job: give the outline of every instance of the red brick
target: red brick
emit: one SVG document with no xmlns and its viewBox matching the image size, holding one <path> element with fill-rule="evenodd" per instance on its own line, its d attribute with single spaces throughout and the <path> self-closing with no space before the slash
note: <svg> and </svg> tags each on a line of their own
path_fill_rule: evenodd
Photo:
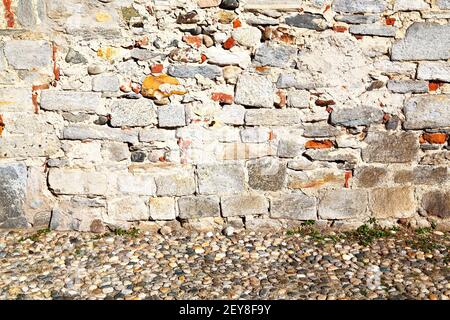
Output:
<svg viewBox="0 0 450 320">
<path fill-rule="evenodd" d="M 445 144 L 448 138 L 448 135 L 445 133 L 425 133 L 420 137 L 422 138 L 421 140 L 425 142 L 425 141 L 431 144 Z"/>
<path fill-rule="evenodd" d="M 223 48 L 228 50 L 228 49 L 232 48 L 235 44 L 235 40 L 231 37 L 229 38 L 224 42 L 223 47 Z"/>
<path fill-rule="evenodd" d="M 232 104 L 234 100 L 234 97 L 231 95 L 223 93 L 217 92 L 216 92 L 212 94 L 212 100 L 217 101 L 220 103 L 225 104 Z"/>
<path fill-rule="evenodd" d="M 187 35 L 183 36 L 182 40 L 188 44 L 189 44 L 198 48 L 202 45 L 202 38 L 198 36 L 194 36 Z"/>
<path fill-rule="evenodd" d="M 308 149 L 325 149 L 332 148 L 334 145 L 332 141 L 330 140 L 311 140 L 307 142 L 306 141 L 305 148 Z"/>
<path fill-rule="evenodd" d="M 151 66 L 151 72 L 154 73 L 161 73 L 163 71 L 164 67 L 162 64 L 155 64 Z"/>
</svg>

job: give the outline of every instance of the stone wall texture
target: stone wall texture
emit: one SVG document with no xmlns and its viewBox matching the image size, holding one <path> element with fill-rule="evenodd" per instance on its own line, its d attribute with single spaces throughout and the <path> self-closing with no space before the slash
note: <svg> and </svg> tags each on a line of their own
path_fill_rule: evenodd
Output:
<svg viewBox="0 0 450 320">
<path fill-rule="evenodd" d="M 53 229 L 101 232 L 110 228 L 174 228 L 180 226 L 207 230 L 213 228 L 286 228 L 310 219 L 323 226 L 354 227 L 373 217 L 385 225 L 404 223 L 414 226 L 450 226 L 450 146 L 450 0 L 56 0 L 3 0 L 0 4 L 0 228 L 49 227 Z"/>
</svg>

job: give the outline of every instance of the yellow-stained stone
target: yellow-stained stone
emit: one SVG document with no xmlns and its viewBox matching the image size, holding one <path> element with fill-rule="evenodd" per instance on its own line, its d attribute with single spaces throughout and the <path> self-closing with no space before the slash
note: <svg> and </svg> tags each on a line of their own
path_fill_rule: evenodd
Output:
<svg viewBox="0 0 450 320">
<path fill-rule="evenodd" d="M 97 12 L 95 16 L 95 17 L 98 22 L 106 22 L 111 20 L 112 18 L 110 14 L 105 12 Z"/>
<path fill-rule="evenodd" d="M 177 79 L 166 74 L 162 74 L 157 76 L 149 76 L 145 78 L 142 84 L 142 95 L 145 97 L 157 98 L 158 99 L 169 96 L 175 94 L 182 95 L 187 93 L 183 86 L 182 87 Z"/>
<path fill-rule="evenodd" d="M 99 48 L 97 51 L 97 56 L 103 59 L 110 61 L 112 61 L 120 55 L 121 51 L 119 48 L 111 47 L 105 47 L 103 48 Z"/>
</svg>

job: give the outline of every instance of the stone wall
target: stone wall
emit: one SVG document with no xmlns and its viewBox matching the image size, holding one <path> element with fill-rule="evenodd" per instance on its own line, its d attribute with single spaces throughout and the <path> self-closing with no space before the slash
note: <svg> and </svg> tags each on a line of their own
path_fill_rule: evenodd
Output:
<svg viewBox="0 0 450 320">
<path fill-rule="evenodd" d="M 139 226 L 148 229 L 179 226 L 204 229 L 230 226 L 249 229 L 290 227 L 308 219 L 322 226 L 354 227 L 373 217 L 385 225 L 403 223 L 418 227 L 434 224 L 448 228 L 450 213 L 449 149 L 450 107 L 450 0 L 145 0 L 2 0 L 0 12 L 0 228 L 49 226 L 54 229 L 102 232 L 107 228 Z"/>
</svg>

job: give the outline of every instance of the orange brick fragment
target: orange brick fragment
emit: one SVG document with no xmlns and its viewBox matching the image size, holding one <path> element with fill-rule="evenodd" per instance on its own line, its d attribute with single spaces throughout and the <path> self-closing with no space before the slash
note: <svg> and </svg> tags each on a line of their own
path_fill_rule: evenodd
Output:
<svg viewBox="0 0 450 320">
<path fill-rule="evenodd" d="M 242 25 L 241 21 L 239 19 L 235 19 L 233 22 L 233 28 L 236 28 L 234 29 L 241 27 Z"/>
<path fill-rule="evenodd" d="M 217 92 L 216 92 L 212 94 L 212 100 L 217 101 L 220 103 L 227 104 L 232 104 L 234 100 L 234 97 L 231 95 L 223 93 Z"/>
<path fill-rule="evenodd" d="M 307 142 L 306 141 L 305 148 L 308 149 L 325 149 L 332 148 L 334 145 L 332 141 L 330 140 L 311 140 Z"/>
<path fill-rule="evenodd" d="M 424 143 L 425 141 L 431 144 L 443 144 L 447 141 L 448 137 L 449 136 L 445 133 L 424 133 L 421 137 L 423 142 L 420 143 Z"/>
<path fill-rule="evenodd" d="M 393 26 L 395 24 L 396 20 L 395 18 L 391 17 L 386 17 L 385 22 L 386 25 Z"/>
<path fill-rule="evenodd" d="M 224 42 L 223 47 L 223 48 L 228 50 L 228 49 L 232 48 L 235 44 L 235 40 L 231 37 L 229 38 Z"/>
<path fill-rule="evenodd" d="M 154 73 L 161 73 L 163 71 L 164 67 L 162 64 L 155 64 L 151 66 L 151 72 Z"/>
<path fill-rule="evenodd" d="M 183 36 L 182 40 L 188 44 L 193 45 L 191 46 L 196 46 L 198 49 L 202 44 L 202 38 L 198 36 L 184 35 L 186 36 Z"/>
<path fill-rule="evenodd" d="M 337 26 L 333 26 L 333 31 L 342 33 L 347 31 L 348 29 L 347 27 L 343 26 L 335 25 Z"/>
<path fill-rule="evenodd" d="M 0 115 L 0 138 L 1 136 L 5 126 L 2 115 Z"/>
<path fill-rule="evenodd" d="M 429 82 L 429 91 L 436 91 L 440 88 L 441 84 L 440 82 Z"/>
<path fill-rule="evenodd" d="M 334 105 L 337 103 L 333 100 L 323 100 L 319 99 L 315 101 L 315 104 L 318 106 L 327 106 Z"/>
</svg>

